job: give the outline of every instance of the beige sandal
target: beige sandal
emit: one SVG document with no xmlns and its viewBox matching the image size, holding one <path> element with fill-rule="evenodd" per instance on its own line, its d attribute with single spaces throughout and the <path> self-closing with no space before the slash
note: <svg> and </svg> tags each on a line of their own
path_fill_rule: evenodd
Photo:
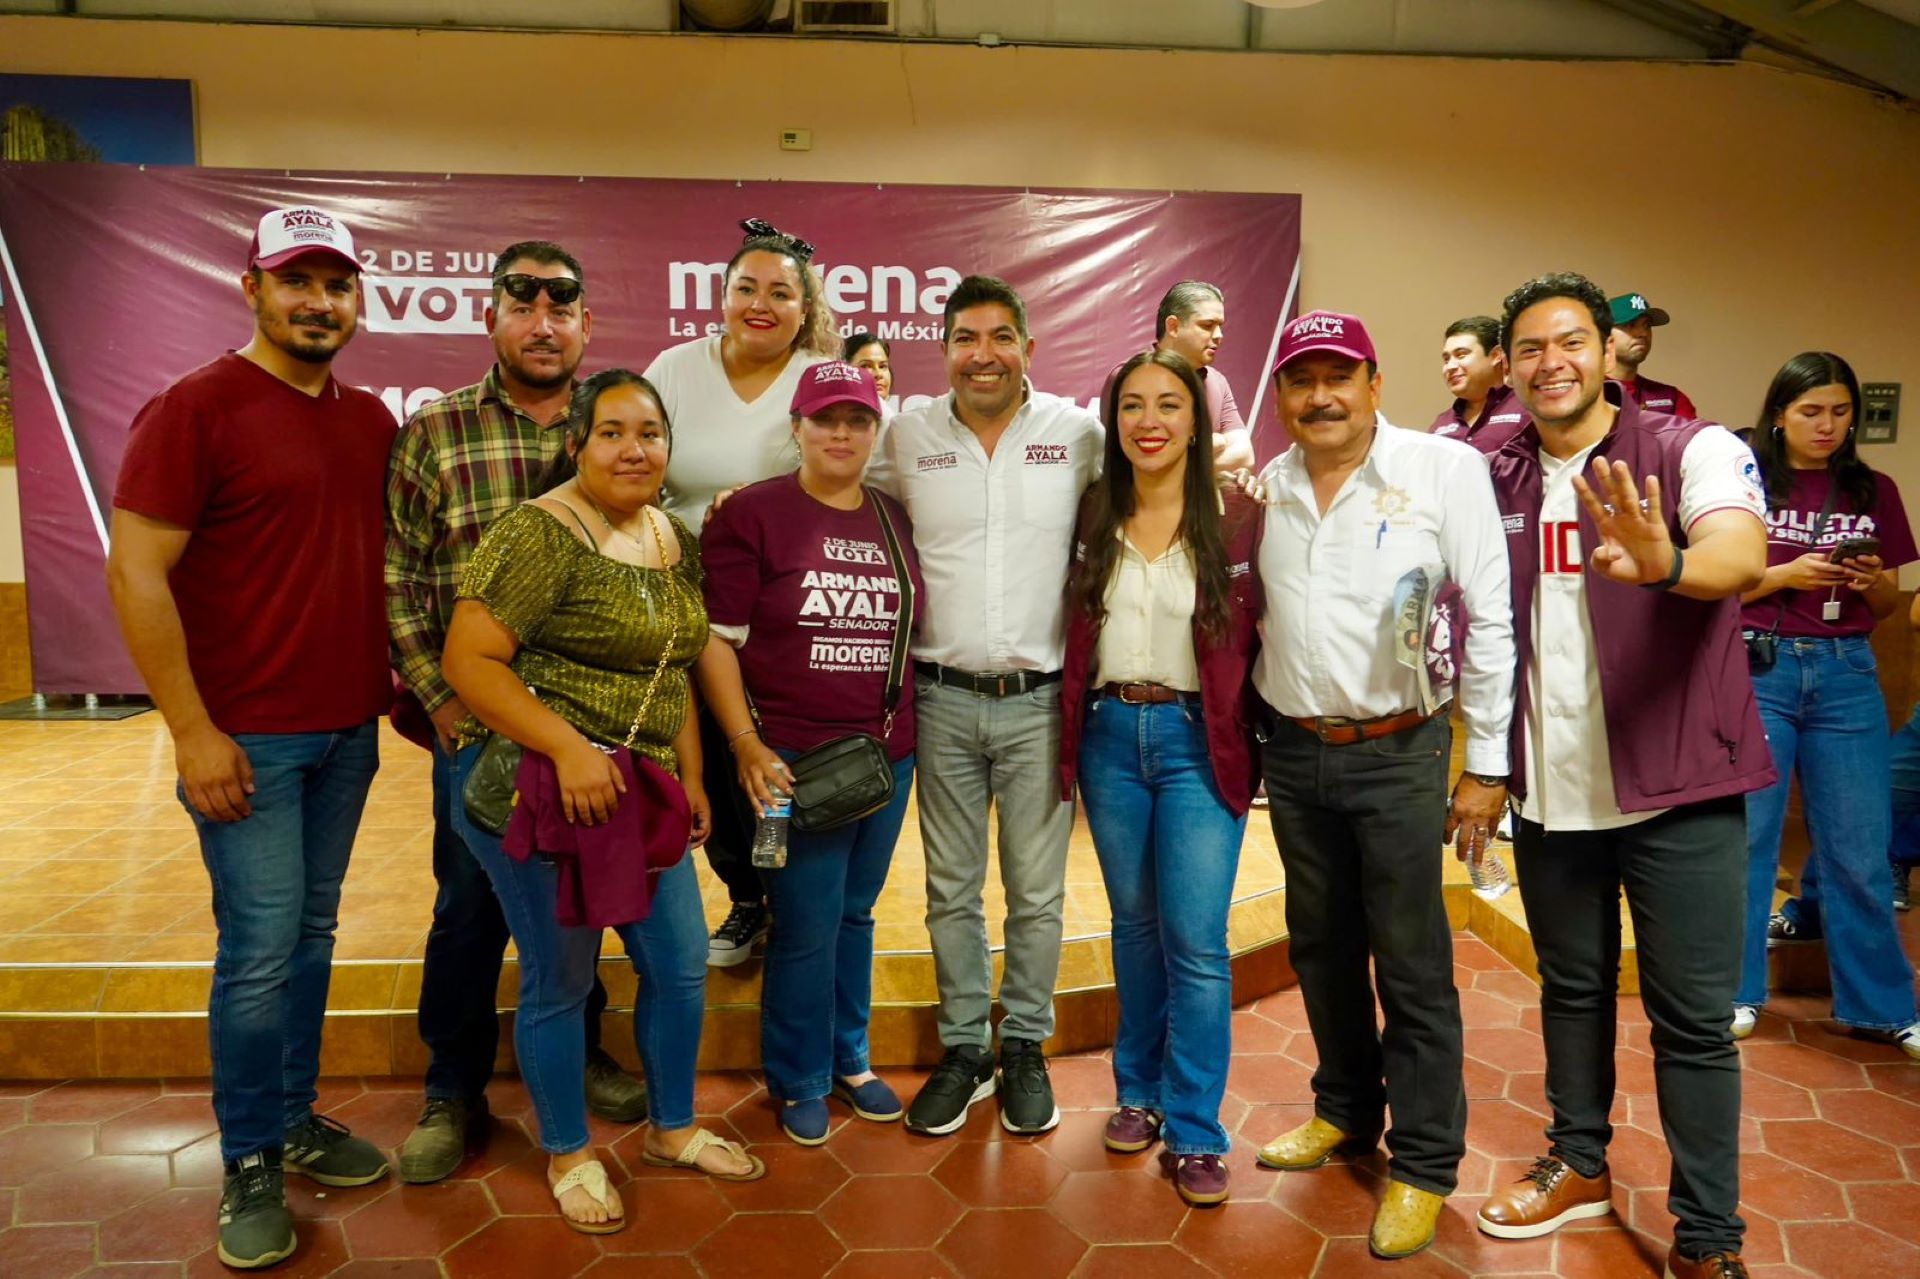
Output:
<svg viewBox="0 0 1920 1279">
<path fill-rule="evenodd" d="M 557 1203 L 564 1194 L 573 1189 L 582 1189 L 611 1214 L 622 1205 L 612 1188 L 603 1164 L 595 1159 L 570 1169 L 550 1188 Z M 623 1215 L 612 1215 L 607 1222 L 586 1222 L 569 1217 L 562 1207 L 560 1216 L 568 1227 L 583 1234 L 604 1235 L 615 1233 L 623 1229 L 626 1223 Z"/>
<path fill-rule="evenodd" d="M 699 1172 L 718 1180 L 734 1182 L 748 1182 L 758 1180 L 766 1174 L 765 1163 L 739 1145 L 720 1138 L 704 1127 L 696 1130 L 685 1148 L 677 1158 L 657 1154 L 642 1145 L 641 1158 L 645 1164 L 660 1167 L 679 1167 Z M 725 1173 L 711 1170 L 698 1164 L 698 1159 L 702 1151 L 715 1146 L 748 1161 L 750 1168 L 746 1173 Z"/>
</svg>

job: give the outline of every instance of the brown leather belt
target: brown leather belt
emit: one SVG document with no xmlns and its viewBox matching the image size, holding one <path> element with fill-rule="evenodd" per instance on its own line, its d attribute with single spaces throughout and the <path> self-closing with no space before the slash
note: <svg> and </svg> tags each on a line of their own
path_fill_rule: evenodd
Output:
<svg viewBox="0 0 1920 1279">
<path fill-rule="evenodd" d="M 1335 746 L 1350 745 L 1387 736 L 1417 727 L 1432 718 L 1447 712 L 1449 703 L 1430 714 L 1413 709 L 1387 716 L 1358 720 L 1341 716 L 1315 717 L 1286 717 L 1290 722 L 1315 735 L 1325 744 Z"/>
<path fill-rule="evenodd" d="M 1161 684 L 1138 682 L 1109 682 L 1097 690 L 1100 694 L 1114 697 L 1124 703 L 1132 705 L 1147 704 L 1186 703 L 1191 704 L 1200 702 L 1200 693 L 1175 689 Z"/>
</svg>

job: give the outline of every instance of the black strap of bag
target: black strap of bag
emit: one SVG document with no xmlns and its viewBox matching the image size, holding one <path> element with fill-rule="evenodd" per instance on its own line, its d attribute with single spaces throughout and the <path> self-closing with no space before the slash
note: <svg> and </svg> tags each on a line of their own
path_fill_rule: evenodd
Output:
<svg viewBox="0 0 1920 1279">
<path fill-rule="evenodd" d="M 883 700 L 883 739 L 890 736 L 894 717 L 903 687 L 908 661 L 908 651 L 916 604 L 914 587 L 883 499 L 873 489 L 867 488 L 868 498 L 877 512 L 886 544 L 890 566 L 898 583 L 900 603 Z"/>
</svg>

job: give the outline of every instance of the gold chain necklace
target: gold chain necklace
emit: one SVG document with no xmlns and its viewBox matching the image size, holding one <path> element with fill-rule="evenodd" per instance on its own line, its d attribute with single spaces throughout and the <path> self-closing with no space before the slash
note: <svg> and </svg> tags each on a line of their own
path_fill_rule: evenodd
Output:
<svg viewBox="0 0 1920 1279">
<path fill-rule="evenodd" d="M 600 519 L 610 533 L 625 539 L 644 554 L 649 548 L 648 543 L 636 535 L 614 526 L 604 511 L 576 480 L 576 489 Z M 641 508 L 642 517 L 652 535 L 653 544 L 657 548 L 661 569 L 668 568 L 664 543 L 657 524 L 653 516 L 653 508 L 649 505 Z"/>
</svg>

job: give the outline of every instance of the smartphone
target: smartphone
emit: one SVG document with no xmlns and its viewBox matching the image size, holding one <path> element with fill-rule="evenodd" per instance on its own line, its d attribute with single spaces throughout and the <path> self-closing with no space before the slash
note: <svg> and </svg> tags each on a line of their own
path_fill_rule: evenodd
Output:
<svg viewBox="0 0 1920 1279">
<path fill-rule="evenodd" d="M 1868 556 L 1877 556 L 1880 549 L 1880 540 L 1873 536 L 1847 538 L 1837 544 L 1830 553 L 1830 562 L 1838 564 L 1847 559 Z"/>
</svg>

